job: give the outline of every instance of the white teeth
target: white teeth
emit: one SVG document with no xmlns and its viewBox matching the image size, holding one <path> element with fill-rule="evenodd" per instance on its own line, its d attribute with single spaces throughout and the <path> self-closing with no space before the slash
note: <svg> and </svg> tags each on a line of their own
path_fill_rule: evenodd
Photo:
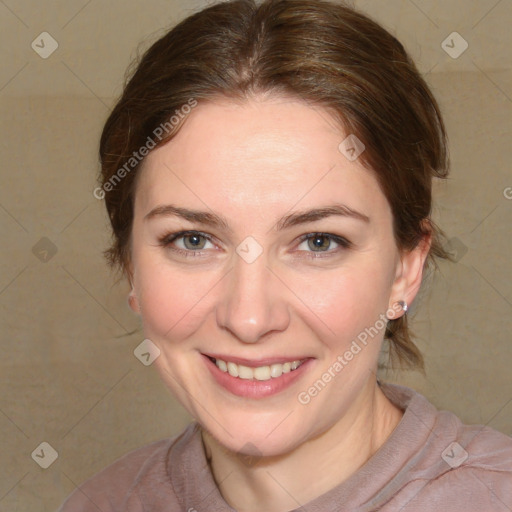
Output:
<svg viewBox="0 0 512 512">
<path fill-rule="evenodd" d="M 216 360 L 216 364 L 223 372 L 227 372 L 227 364 L 225 361 L 218 359 Z"/>
<path fill-rule="evenodd" d="M 238 365 L 234 364 L 236 363 L 228 362 L 227 365 L 227 370 L 231 376 L 236 377 L 240 376 L 239 375 Z"/>
<path fill-rule="evenodd" d="M 271 373 L 270 368 L 269 366 L 266 366 L 262 367 L 258 367 L 253 370 L 254 379 L 262 381 L 269 380 L 271 377 Z"/>
<path fill-rule="evenodd" d="M 249 380 L 254 378 L 254 373 L 252 369 L 252 368 L 246 366 L 240 365 L 238 365 L 238 376 L 239 378 Z"/>
<path fill-rule="evenodd" d="M 270 366 L 270 373 L 271 377 L 276 378 L 281 376 L 283 372 L 283 365 L 279 364 L 274 364 Z"/>
<path fill-rule="evenodd" d="M 229 373 L 232 376 L 247 380 L 255 380 L 264 381 L 280 377 L 281 375 L 297 369 L 304 361 L 298 360 L 290 362 L 286 362 L 282 364 L 278 363 L 267 366 L 258 367 L 254 368 L 242 365 L 238 365 L 232 362 L 227 362 L 216 358 L 215 364 L 221 371 Z"/>
</svg>

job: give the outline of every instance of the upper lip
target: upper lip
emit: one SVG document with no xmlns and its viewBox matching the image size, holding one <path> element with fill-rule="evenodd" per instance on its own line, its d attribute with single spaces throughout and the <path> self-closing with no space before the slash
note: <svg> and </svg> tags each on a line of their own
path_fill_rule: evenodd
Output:
<svg viewBox="0 0 512 512">
<path fill-rule="evenodd" d="M 236 364 L 255 368 L 263 366 L 269 366 L 273 364 L 281 364 L 287 362 L 298 361 L 302 361 L 310 357 L 298 356 L 284 356 L 272 357 L 256 359 L 249 359 L 232 356 L 231 355 L 227 356 L 220 354 L 205 353 L 204 355 L 208 357 L 216 359 L 220 359 L 226 362 L 232 362 Z"/>
</svg>

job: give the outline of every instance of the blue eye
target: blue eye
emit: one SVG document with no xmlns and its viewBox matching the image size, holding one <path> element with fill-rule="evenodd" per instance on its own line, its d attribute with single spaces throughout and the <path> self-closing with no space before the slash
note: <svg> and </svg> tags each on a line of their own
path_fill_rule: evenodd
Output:
<svg viewBox="0 0 512 512">
<path fill-rule="evenodd" d="M 198 231 L 189 230 L 165 235 L 159 239 L 159 244 L 165 248 L 186 257 L 196 257 L 205 255 L 201 252 L 210 248 L 204 246 L 208 243 L 214 245 L 211 236 Z M 326 233 L 310 233 L 300 237 L 300 245 L 307 243 L 307 249 L 298 249 L 298 251 L 306 253 L 308 258 L 316 258 L 333 256 L 342 250 L 350 248 L 353 244 L 343 237 Z M 333 243 L 337 245 L 334 249 L 330 248 Z M 181 242 L 182 246 L 176 246 L 177 242 Z"/>
<path fill-rule="evenodd" d="M 212 243 L 211 237 L 203 233 L 196 231 L 183 231 L 168 235 L 166 235 L 159 239 L 160 245 L 185 256 L 190 256 L 194 257 L 200 255 L 201 250 L 205 249 L 204 245 L 205 241 Z M 172 246 L 177 241 L 183 241 L 183 248 Z"/>
<path fill-rule="evenodd" d="M 305 251 L 314 253 L 313 257 L 325 257 L 320 254 L 322 253 L 326 253 L 326 255 L 330 255 L 340 250 L 340 248 L 345 249 L 350 248 L 352 244 L 347 240 L 345 238 L 330 234 L 324 233 L 311 233 L 300 238 L 301 244 L 306 243 L 308 248 L 312 251 Z M 333 242 L 340 247 L 329 250 Z"/>
</svg>

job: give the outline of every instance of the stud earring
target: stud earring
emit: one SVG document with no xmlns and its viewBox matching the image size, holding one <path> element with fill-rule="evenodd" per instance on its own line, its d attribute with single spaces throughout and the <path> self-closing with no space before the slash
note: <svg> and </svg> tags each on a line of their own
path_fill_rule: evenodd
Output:
<svg viewBox="0 0 512 512">
<path fill-rule="evenodd" d="M 404 313 L 406 313 L 408 309 L 408 306 L 406 302 L 404 301 L 398 301 L 398 302 L 402 308 L 402 311 L 403 309 Z"/>
<path fill-rule="evenodd" d="M 406 313 L 408 309 L 408 304 L 404 301 L 396 301 L 393 305 L 393 306 L 388 309 L 386 313 L 386 317 L 388 321 L 391 320 L 396 319 L 396 315 L 400 312 L 396 309 L 396 304 L 399 304 L 404 314 Z"/>
</svg>

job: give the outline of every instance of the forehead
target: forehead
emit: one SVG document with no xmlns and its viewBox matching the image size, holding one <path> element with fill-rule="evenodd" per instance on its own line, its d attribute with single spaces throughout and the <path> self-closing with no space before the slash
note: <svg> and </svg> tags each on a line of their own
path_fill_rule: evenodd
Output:
<svg viewBox="0 0 512 512">
<path fill-rule="evenodd" d="M 217 209 L 236 216 L 237 210 L 251 211 L 258 216 L 276 210 L 290 209 L 295 203 L 302 208 L 341 201 L 357 209 L 376 210 L 388 210 L 388 206 L 373 173 L 364 168 L 359 160 L 349 161 L 339 149 L 339 145 L 348 136 L 325 109 L 311 106 L 299 100 L 284 98 L 252 99 L 242 103 L 221 100 L 198 105 L 188 116 L 181 130 L 171 141 L 151 152 L 146 158 L 137 184 L 136 201 L 136 214 L 143 215 L 156 205 L 180 201 L 184 204 Z"/>
</svg>

